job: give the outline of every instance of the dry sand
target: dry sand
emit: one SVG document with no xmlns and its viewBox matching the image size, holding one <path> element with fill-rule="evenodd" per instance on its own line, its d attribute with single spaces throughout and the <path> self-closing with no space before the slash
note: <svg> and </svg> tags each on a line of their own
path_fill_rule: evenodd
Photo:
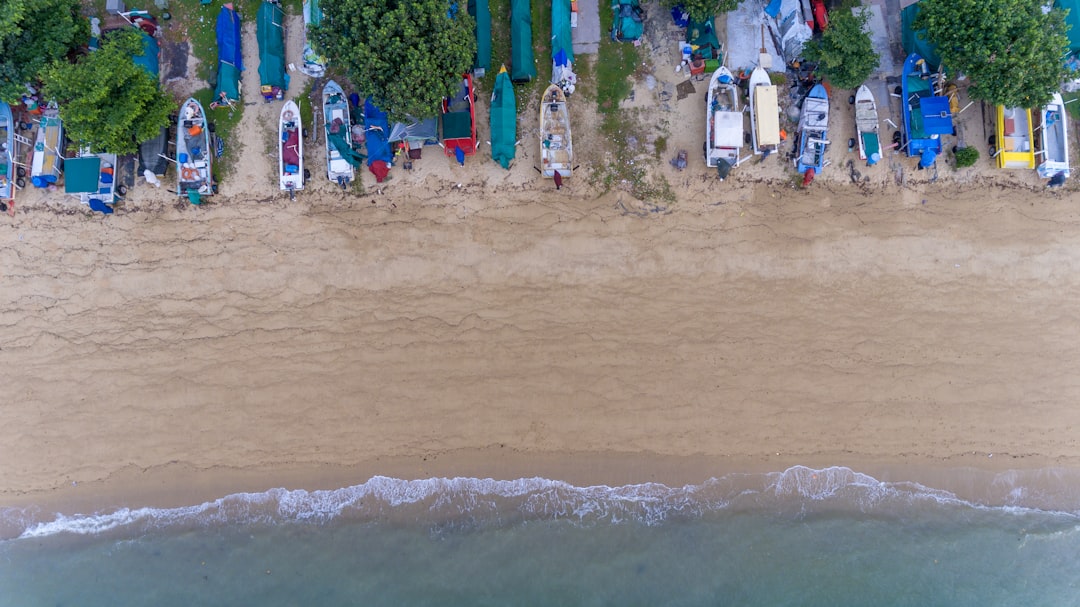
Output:
<svg viewBox="0 0 1080 607">
<path fill-rule="evenodd" d="M 366 196 L 341 193 L 325 180 L 320 153 L 311 153 L 312 184 L 293 204 L 273 186 L 274 157 L 267 157 L 279 104 L 262 104 L 252 86 L 258 62 L 250 61 L 245 77 L 245 128 L 251 129 L 237 168 L 214 203 L 198 208 L 141 184 L 114 217 L 89 216 L 55 194 L 27 193 L 15 218 L 0 227 L 0 462 L 0 504 L 77 497 L 82 490 L 111 494 L 110 504 L 167 487 L 173 501 L 282 484 L 315 487 L 330 473 L 340 482 L 360 482 L 366 474 L 541 474 L 599 482 L 708 475 L 720 461 L 736 466 L 929 462 L 1002 466 L 1080 465 L 1080 307 L 1080 218 L 1077 194 L 990 182 L 986 166 L 931 184 L 896 180 L 886 166 L 859 188 L 842 174 L 794 191 L 780 168 L 747 166 L 722 185 L 696 165 L 681 173 L 658 161 L 678 199 L 665 207 L 638 203 L 621 190 L 600 196 L 587 165 L 561 192 L 536 177 L 529 161 L 531 113 L 523 113 L 523 148 L 509 173 L 492 163 L 485 147 L 462 168 L 429 149 L 412 174 L 395 167 L 393 180 L 379 187 L 365 174 Z M 675 148 L 700 149 L 700 118 L 692 118 L 705 93 L 700 86 L 695 97 L 647 109 Z M 575 105 L 575 147 L 585 150 L 595 134 L 595 116 Z"/>
</svg>

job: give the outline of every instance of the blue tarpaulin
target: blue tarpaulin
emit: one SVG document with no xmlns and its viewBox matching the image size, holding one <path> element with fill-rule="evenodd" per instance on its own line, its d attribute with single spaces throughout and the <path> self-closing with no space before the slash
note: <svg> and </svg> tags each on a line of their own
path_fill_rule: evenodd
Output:
<svg viewBox="0 0 1080 607">
<path fill-rule="evenodd" d="M 220 98 L 223 94 L 230 100 L 238 100 L 240 96 L 239 84 L 240 78 L 240 72 L 244 69 L 241 48 L 241 24 L 239 15 L 227 5 L 222 7 L 219 13 L 216 25 L 216 38 L 218 49 L 218 73 L 215 97 Z"/>
<path fill-rule="evenodd" d="M 388 140 L 390 129 L 387 114 L 373 104 L 372 100 L 369 98 L 364 101 L 364 116 L 366 131 L 367 163 L 369 167 L 377 161 L 382 161 L 389 165 L 394 157 Z"/>
<path fill-rule="evenodd" d="M 937 97 L 928 97 L 921 100 L 920 111 L 923 117 L 923 132 L 927 135 L 951 135 L 953 131 L 952 116 L 948 97 L 939 96 Z"/>
</svg>

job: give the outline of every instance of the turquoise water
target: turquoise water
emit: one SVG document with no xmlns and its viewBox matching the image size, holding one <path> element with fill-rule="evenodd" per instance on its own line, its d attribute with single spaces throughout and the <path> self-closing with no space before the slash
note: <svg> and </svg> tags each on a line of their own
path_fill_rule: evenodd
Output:
<svg viewBox="0 0 1080 607">
<path fill-rule="evenodd" d="M 57 516 L 11 509 L 0 513 L 19 537 L 0 542 L 0 604 L 5 606 L 250 605 L 941 605 L 1080 605 L 1080 508 L 1075 507 L 1076 476 L 1047 471 L 982 478 L 966 488 L 977 500 L 910 482 L 884 482 L 842 467 L 820 470 L 798 467 L 772 474 L 732 475 L 677 489 L 656 484 L 585 488 L 548 480 L 433 479 L 415 482 L 377 477 L 359 486 L 321 492 L 275 490 L 260 494 L 240 494 L 188 508 L 131 510 L 88 516 Z"/>
</svg>

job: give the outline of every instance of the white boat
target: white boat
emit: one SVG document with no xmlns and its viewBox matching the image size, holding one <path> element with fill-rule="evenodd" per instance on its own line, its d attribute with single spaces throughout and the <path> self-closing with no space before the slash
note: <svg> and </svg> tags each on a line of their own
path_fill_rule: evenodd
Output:
<svg viewBox="0 0 1080 607">
<path fill-rule="evenodd" d="M 327 174 L 330 181 L 338 184 L 344 189 L 355 179 L 355 168 L 337 147 L 346 146 L 346 153 L 351 155 L 351 121 L 349 103 L 344 91 L 335 81 L 331 80 L 323 88 L 322 99 L 327 159 Z"/>
<path fill-rule="evenodd" d="M 101 211 L 100 204 L 112 206 L 126 193 L 126 187 L 118 183 L 118 168 L 117 155 L 106 153 L 91 153 L 86 149 L 82 149 L 77 157 L 65 160 L 64 192 L 75 197 L 82 203 Z"/>
<path fill-rule="evenodd" d="M 562 178 L 571 177 L 573 162 L 573 152 L 569 112 L 564 91 L 556 83 L 547 87 L 542 98 L 540 113 L 540 126 L 541 144 L 540 148 L 541 172 L 544 177 L 553 177 L 558 172 Z"/>
<path fill-rule="evenodd" d="M 204 109 L 200 102 L 193 98 L 189 98 L 180 106 L 176 136 L 176 145 L 178 180 L 177 195 L 191 197 L 193 204 L 201 196 L 213 195 L 215 191 L 212 175 L 212 164 L 213 152 L 211 145 L 209 126 Z"/>
<path fill-rule="evenodd" d="M 25 168 L 18 163 L 20 156 L 17 146 L 21 143 L 28 141 L 16 134 L 16 124 L 9 105 L 0 101 L 0 203 L 4 204 L 8 213 L 14 216 L 14 198 L 15 192 L 25 186 Z"/>
<path fill-rule="evenodd" d="M 881 158 L 879 135 L 879 123 L 876 102 L 872 93 L 867 86 L 861 85 L 858 89 L 855 96 L 855 112 L 859 151 L 860 158 L 868 161 L 868 165 L 876 164 Z"/>
<path fill-rule="evenodd" d="M 290 198 L 294 198 L 296 191 L 304 189 L 303 135 L 302 123 L 298 105 L 293 100 L 289 100 L 284 103 L 279 116 L 279 186 L 281 190 L 289 192 Z"/>
<path fill-rule="evenodd" d="M 752 145 L 754 154 L 772 153 L 776 151 L 780 142 L 779 112 L 777 86 L 772 85 L 768 72 L 765 68 L 758 66 L 752 72 L 748 83 L 749 89 Z"/>
<path fill-rule="evenodd" d="M 58 108 L 55 103 L 50 103 L 42 113 L 33 150 L 31 172 L 31 181 L 35 187 L 44 188 L 57 182 L 61 173 L 63 162 L 62 152 L 60 148 L 63 144 L 63 130 Z"/>
<path fill-rule="evenodd" d="M 817 84 L 810 91 L 804 101 L 800 117 L 799 128 L 800 133 L 799 154 L 796 164 L 798 173 L 807 176 L 809 181 L 815 176 L 820 174 L 825 165 L 825 155 L 829 144 L 828 137 L 829 102 L 827 91 L 823 85 Z M 814 171 L 808 175 L 808 171 Z"/>
<path fill-rule="evenodd" d="M 1055 93 L 1050 103 L 1042 107 L 1034 118 L 1035 126 L 1036 168 L 1041 178 L 1050 178 L 1062 171 L 1067 179 L 1070 175 L 1070 170 L 1068 147 L 1068 117 L 1061 93 Z"/>
<path fill-rule="evenodd" d="M 705 162 L 708 167 L 715 168 L 719 160 L 724 160 L 731 167 L 739 166 L 740 152 L 744 139 L 743 114 L 739 107 L 739 91 L 734 77 L 728 68 L 721 66 L 711 75 L 706 100 L 706 125 Z"/>
</svg>

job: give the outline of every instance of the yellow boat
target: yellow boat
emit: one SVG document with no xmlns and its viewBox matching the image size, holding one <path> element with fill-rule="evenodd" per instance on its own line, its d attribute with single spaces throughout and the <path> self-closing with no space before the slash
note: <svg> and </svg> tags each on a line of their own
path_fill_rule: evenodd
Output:
<svg viewBox="0 0 1080 607">
<path fill-rule="evenodd" d="M 1035 153 L 1033 144 L 1032 115 L 1030 109 L 1008 108 L 998 105 L 996 109 L 996 134 L 990 143 L 990 154 L 995 157 L 999 168 L 1016 169 L 1035 169 Z"/>
</svg>

